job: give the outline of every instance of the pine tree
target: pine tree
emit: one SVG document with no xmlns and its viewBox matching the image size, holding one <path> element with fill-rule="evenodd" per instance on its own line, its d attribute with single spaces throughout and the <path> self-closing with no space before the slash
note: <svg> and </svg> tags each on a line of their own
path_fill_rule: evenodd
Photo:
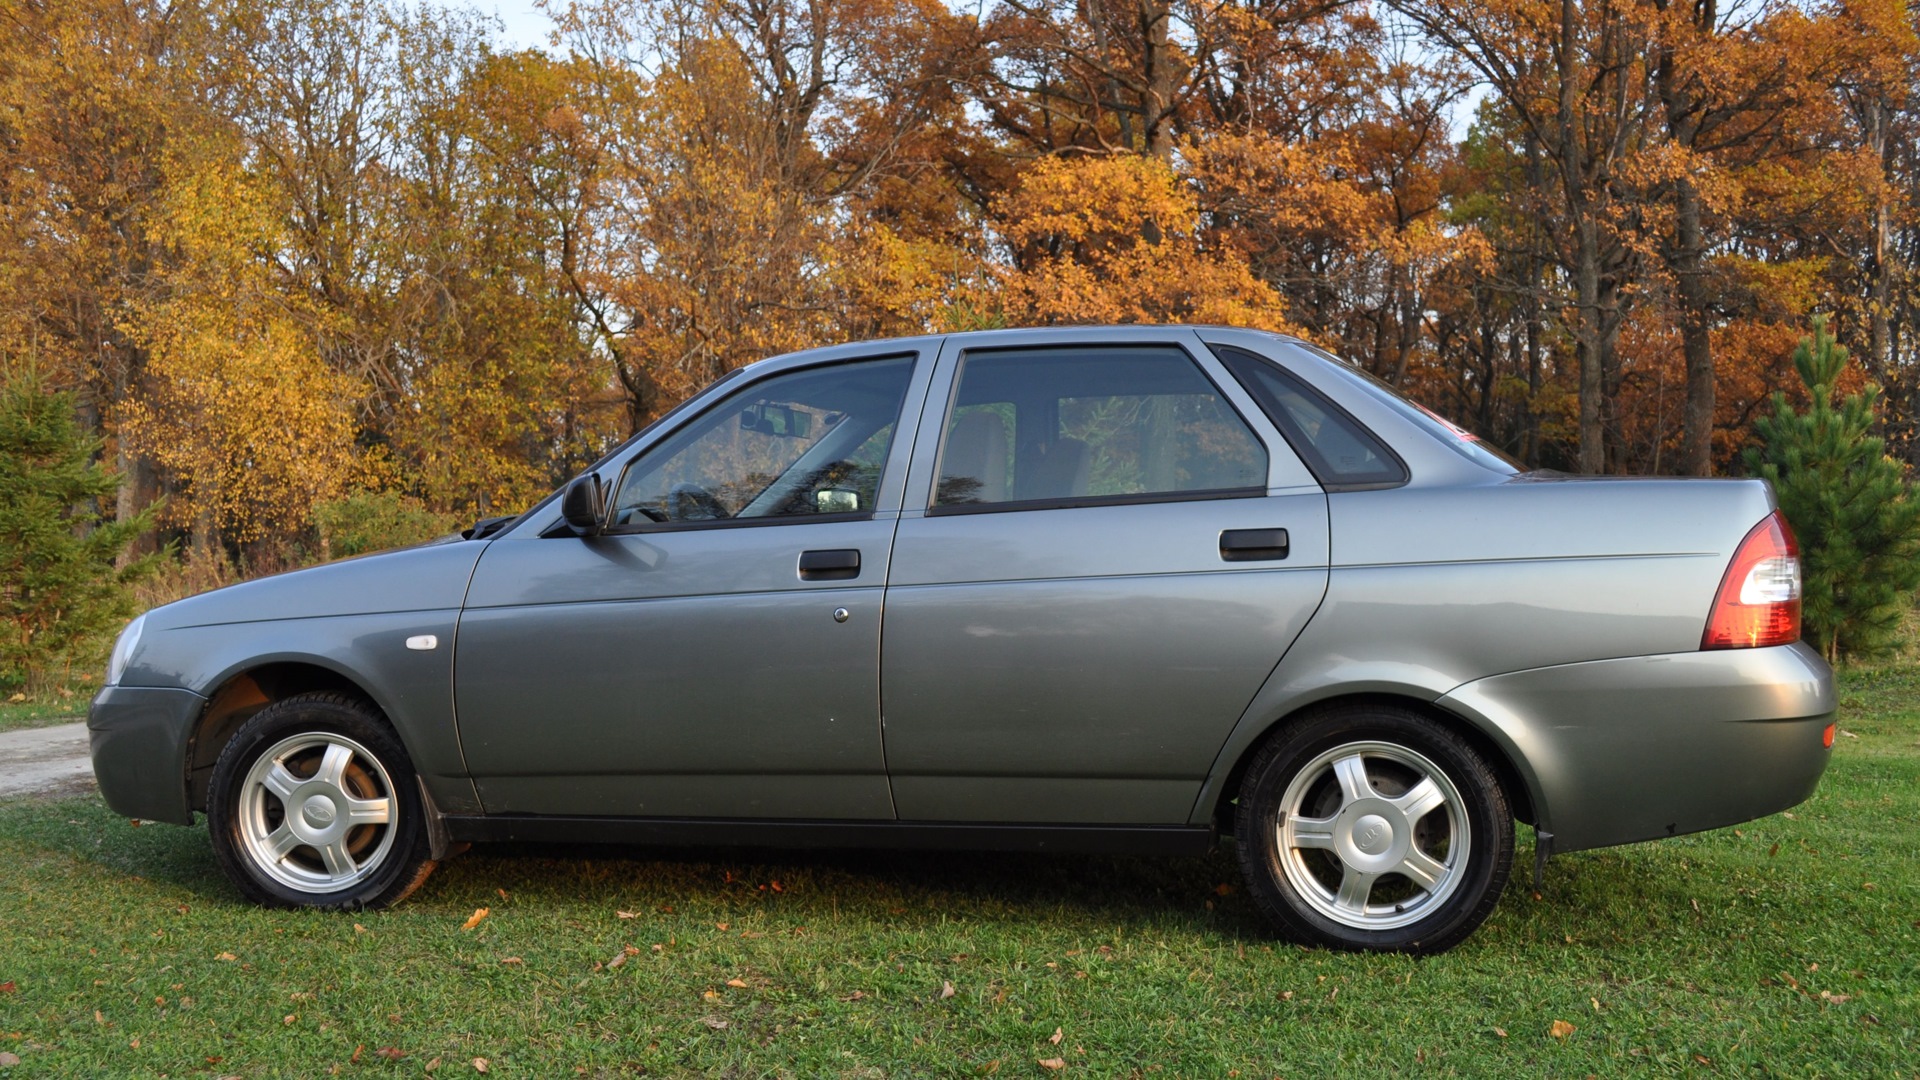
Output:
<svg viewBox="0 0 1920 1080">
<path fill-rule="evenodd" d="M 101 444 L 79 428 L 71 394 L 48 394 L 35 378 L 15 375 L 0 385 L 0 687 L 11 689 L 58 667 L 100 661 L 122 621 L 132 614 L 133 602 L 129 586 L 157 563 L 158 554 L 119 568 L 115 565 L 132 541 L 151 527 L 152 509 L 128 521 L 108 521 L 99 508 L 112 502 L 120 478 L 95 460 Z"/>
<path fill-rule="evenodd" d="M 1773 394 L 1773 413 L 1754 423 L 1761 445 L 1746 451 L 1748 473 L 1769 479 L 1800 545 L 1804 584 L 1803 637 L 1830 660 L 1875 654 L 1890 646 L 1920 584 L 1920 504 L 1907 489 L 1904 466 L 1886 455 L 1883 440 L 1871 433 L 1877 419 L 1879 387 L 1873 386 L 1839 400 L 1836 388 L 1849 356 L 1827 331 L 1825 317 L 1815 317 L 1812 338 L 1803 339 L 1792 360 L 1811 400 L 1806 412 L 1795 412 L 1782 393 Z"/>
</svg>

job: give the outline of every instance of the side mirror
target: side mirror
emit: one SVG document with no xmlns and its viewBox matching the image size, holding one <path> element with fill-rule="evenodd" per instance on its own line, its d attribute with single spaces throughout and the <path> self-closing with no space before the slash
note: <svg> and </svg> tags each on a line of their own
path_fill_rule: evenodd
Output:
<svg viewBox="0 0 1920 1080">
<path fill-rule="evenodd" d="M 605 493 L 597 473 L 576 478 L 568 487 L 562 497 L 561 509 L 562 517 L 573 532 L 584 539 L 601 533 L 605 509 Z"/>
</svg>

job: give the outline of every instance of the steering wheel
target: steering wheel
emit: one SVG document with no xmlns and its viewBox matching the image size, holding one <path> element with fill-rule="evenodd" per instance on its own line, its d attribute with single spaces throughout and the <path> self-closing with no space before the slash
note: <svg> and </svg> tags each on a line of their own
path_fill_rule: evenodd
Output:
<svg viewBox="0 0 1920 1080">
<path fill-rule="evenodd" d="M 732 516 L 714 495 L 699 485 L 689 482 L 674 484 L 667 495 L 672 520 L 685 521 L 717 520 L 728 519 Z"/>
</svg>

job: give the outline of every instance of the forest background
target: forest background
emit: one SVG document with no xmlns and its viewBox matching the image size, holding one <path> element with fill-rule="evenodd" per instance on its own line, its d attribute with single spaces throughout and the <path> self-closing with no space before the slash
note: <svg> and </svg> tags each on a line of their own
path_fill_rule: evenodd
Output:
<svg viewBox="0 0 1920 1080">
<path fill-rule="evenodd" d="M 1853 353 L 1849 385 L 1878 383 L 1886 454 L 1920 461 L 1920 9 L 1899 0 L 992 0 L 965 10 L 934 0 L 553 0 L 550 48 L 509 48 L 496 20 L 457 6 L 378 0 L 0 0 L 0 365 L 10 385 L 67 403 L 114 482 L 90 494 L 96 522 L 139 527 L 128 559 L 162 552 L 159 596 L 430 534 L 522 508 L 723 371 L 789 349 L 889 334 L 1074 322 L 1216 322 L 1293 332 L 1348 358 L 1530 465 L 1583 473 L 1734 474 L 1775 391 L 1806 399 L 1790 358 L 1816 313 Z"/>
</svg>

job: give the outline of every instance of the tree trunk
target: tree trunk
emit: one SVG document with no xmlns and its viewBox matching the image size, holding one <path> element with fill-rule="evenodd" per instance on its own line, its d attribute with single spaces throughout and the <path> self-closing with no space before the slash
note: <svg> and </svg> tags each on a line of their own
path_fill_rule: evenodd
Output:
<svg viewBox="0 0 1920 1080">
<path fill-rule="evenodd" d="M 1686 393 L 1681 456 L 1678 469 L 1682 475 L 1707 476 L 1712 474 L 1712 433 L 1716 396 L 1715 373 L 1711 349 L 1709 313 L 1710 302 L 1704 269 L 1704 241 L 1699 193 L 1689 178 L 1681 178 L 1676 187 L 1676 245 L 1669 258 L 1677 281 L 1686 381 Z"/>
<path fill-rule="evenodd" d="M 1576 264 L 1576 351 L 1579 369 L 1578 420 L 1579 443 L 1578 470 L 1586 475 L 1605 472 L 1605 445 L 1601 409 L 1604 392 L 1603 378 L 1606 354 L 1603 344 L 1600 310 L 1601 269 L 1596 222 L 1583 218 L 1577 224 L 1579 234 Z"/>
</svg>

